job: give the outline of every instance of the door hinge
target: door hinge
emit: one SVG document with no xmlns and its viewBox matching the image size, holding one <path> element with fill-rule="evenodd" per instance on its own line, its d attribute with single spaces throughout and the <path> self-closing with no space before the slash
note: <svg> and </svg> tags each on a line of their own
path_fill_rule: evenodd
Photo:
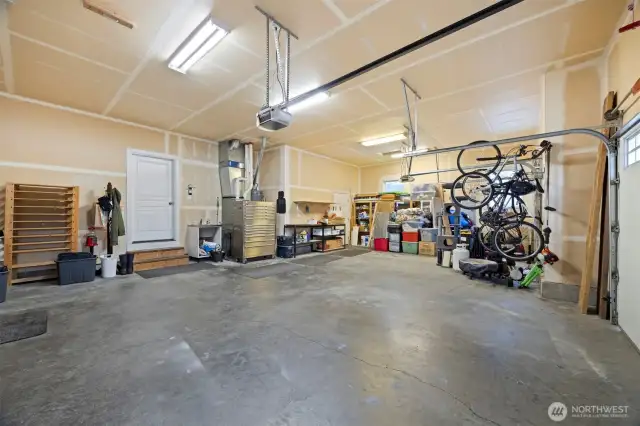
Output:
<svg viewBox="0 0 640 426">
<path fill-rule="evenodd" d="M 617 283 L 619 279 L 619 274 L 617 269 L 615 269 L 611 271 L 611 280 L 616 282 Z"/>
<path fill-rule="evenodd" d="M 614 222 L 611 226 L 611 232 L 616 233 L 620 233 L 620 227 L 618 223 Z"/>
</svg>

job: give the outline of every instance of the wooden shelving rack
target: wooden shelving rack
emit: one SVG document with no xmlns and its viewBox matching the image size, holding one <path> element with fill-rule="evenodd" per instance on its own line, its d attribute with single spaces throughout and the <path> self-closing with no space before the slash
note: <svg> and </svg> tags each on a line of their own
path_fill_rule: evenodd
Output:
<svg viewBox="0 0 640 426">
<path fill-rule="evenodd" d="M 5 257 L 4 262 L 9 270 L 9 285 L 57 278 L 55 259 L 59 253 L 78 251 L 78 187 L 7 183 L 5 195 L 4 230 Z"/>
</svg>

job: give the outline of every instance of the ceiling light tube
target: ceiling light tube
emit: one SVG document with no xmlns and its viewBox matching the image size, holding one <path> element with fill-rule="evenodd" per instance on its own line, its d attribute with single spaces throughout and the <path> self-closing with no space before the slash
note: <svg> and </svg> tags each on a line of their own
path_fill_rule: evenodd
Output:
<svg viewBox="0 0 640 426">
<path fill-rule="evenodd" d="M 169 68 L 184 74 L 190 68 L 216 46 L 229 32 L 214 22 L 212 16 L 208 16 L 189 36 L 172 55 L 169 61 Z"/>
<path fill-rule="evenodd" d="M 380 138 L 363 141 L 360 143 L 364 146 L 373 146 L 378 145 L 405 140 L 407 135 L 403 134 L 395 134 L 397 135 L 393 135 Z"/>
<path fill-rule="evenodd" d="M 316 105 L 325 101 L 330 98 L 330 92 L 321 92 L 301 102 L 292 105 L 286 108 L 291 113 L 297 112 L 310 106 Z"/>
<path fill-rule="evenodd" d="M 392 158 L 396 159 L 406 157 L 415 154 L 420 154 L 425 153 L 430 150 L 427 148 L 423 148 L 425 149 L 418 149 L 401 153 L 392 154 L 391 157 Z"/>
</svg>

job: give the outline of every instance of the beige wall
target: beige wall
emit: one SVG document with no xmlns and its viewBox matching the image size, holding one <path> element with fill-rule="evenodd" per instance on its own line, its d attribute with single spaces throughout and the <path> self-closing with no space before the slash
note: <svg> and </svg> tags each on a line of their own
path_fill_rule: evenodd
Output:
<svg viewBox="0 0 640 426">
<path fill-rule="evenodd" d="M 400 161 L 386 163 L 381 165 L 365 166 L 361 168 L 361 193 L 377 193 L 383 191 L 383 182 L 387 180 L 397 180 L 401 175 L 401 165 Z M 412 173 L 419 173 L 438 169 L 437 163 L 440 169 L 448 169 L 456 167 L 457 152 L 455 153 L 447 153 L 438 155 L 438 162 L 436 162 L 435 156 L 429 156 L 417 157 L 413 160 L 412 169 Z M 418 176 L 413 184 L 430 183 L 444 182 L 451 182 L 460 174 L 457 172 L 445 172 L 443 173 Z"/>
<path fill-rule="evenodd" d="M 358 167 L 292 147 L 288 147 L 289 169 L 288 177 L 290 185 L 288 198 L 289 223 L 303 223 L 310 219 L 320 219 L 330 206 L 326 204 L 302 203 L 295 203 L 295 201 L 302 201 L 333 202 L 335 193 L 348 193 L 350 200 L 358 191 Z M 350 216 L 351 209 L 345 206 L 344 213 L 345 217 Z"/>
<path fill-rule="evenodd" d="M 177 135 L 110 121 L 42 105 L 0 97 L 0 187 L 8 182 L 23 183 L 80 186 L 80 210 L 79 237 L 82 242 L 89 226 L 93 225 L 93 206 L 110 182 L 123 193 L 122 207 L 126 216 L 126 153 L 128 148 L 175 155 L 181 158 L 180 196 L 181 200 L 181 242 L 183 242 L 187 224 L 209 219 L 215 222 L 216 198 L 220 196 L 220 189 L 217 166 L 217 145 L 181 137 Z M 187 200 L 186 187 L 189 183 L 196 186 L 193 197 Z M 123 237 L 117 251 L 125 251 L 126 242 Z"/>
<path fill-rule="evenodd" d="M 619 162 L 620 172 L 620 214 L 619 218 L 621 231 L 619 239 L 619 270 L 620 280 L 618 290 L 618 300 L 619 324 L 635 344 L 640 348 L 640 286 L 637 278 L 638 260 L 640 256 L 640 250 L 637 243 L 640 239 L 640 229 L 638 225 L 638 214 L 640 207 L 640 164 L 637 163 L 627 168 L 624 167 L 623 155 L 625 147 L 624 143 L 620 148 Z M 605 58 L 605 85 L 607 89 L 617 91 L 619 101 L 640 76 L 640 31 L 636 30 L 616 36 L 611 54 Z M 626 122 L 640 112 L 640 101 L 634 108 L 626 112 L 624 117 Z"/>
<path fill-rule="evenodd" d="M 549 214 L 551 233 L 550 247 L 561 260 L 552 267 L 545 270 L 545 280 L 559 283 L 579 284 L 585 258 L 587 224 L 593 184 L 596 158 L 599 141 L 592 137 L 581 135 L 571 135 L 553 139 L 554 147 L 552 154 L 550 172 L 551 186 L 549 196 L 549 205 L 556 208 L 557 212 Z M 593 61 L 572 67 L 548 72 L 544 78 L 544 123 L 546 131 L 550 131 L 596 125 L 602 122 L 602 107 L 600 75 L 597 62 Z M 597 274 L 593 274 L 592 286 L 597 286 Z"/>
<path fill-rule="evenodd" d="M 260 172 L 260 183 L 266 199 L 270 201 L 275 201 L 278 189 L 284 191 L 287 201 L 288 223 L 303 223 L 311 219 L 320 219 L 329 207 L 328 203 L 333 203 L 335 193 L 347 194 L 350 200 L 358 191 L 358 167 L 333 159 L 289 146 L 280 146 L 269 150 L 265 153 Z M 349 216 L 351 211 L 349 206 L 345 206 L 344 214 Z M 296 203 L 296 201 L 305 201 L 308 203 Z"/>
</svg>

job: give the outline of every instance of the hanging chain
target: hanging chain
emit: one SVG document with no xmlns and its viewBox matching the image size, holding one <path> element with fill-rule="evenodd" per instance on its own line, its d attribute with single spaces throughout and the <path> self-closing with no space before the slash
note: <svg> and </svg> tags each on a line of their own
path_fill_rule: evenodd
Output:
<svg viewBox="0 0 640 426">
<path fill-rule="evenodd" d="M 287 50 L 286 55 L 287 53 L 286 64 L 286 101 L 288 104 L 290 93 L 290 68 L 291 60 L 290 62 L 291 56 L 291 35 L 287 30 Z"/>
<path fill-rule="evenodd" d="M 270 19 L 266 17 L 266 90 L 265 103 L 265 107 L 270 107 Z"/>
<path fill-rule="evenodd" d="M 276 57 L 277 65 L 278 81 L 281 85 L 282 97 L 282 103 L 284 103 L 286 98 L 285 87 L 284 89 L 283 81 L 285 77 L 285 73 L 283 67 L 282 58 L 280 48 L 280 39 L 279 37 L 281 29 L 278 25 L 274 24 L 273 26 L 275 47 L 276 49 Z"/>
</svg>

